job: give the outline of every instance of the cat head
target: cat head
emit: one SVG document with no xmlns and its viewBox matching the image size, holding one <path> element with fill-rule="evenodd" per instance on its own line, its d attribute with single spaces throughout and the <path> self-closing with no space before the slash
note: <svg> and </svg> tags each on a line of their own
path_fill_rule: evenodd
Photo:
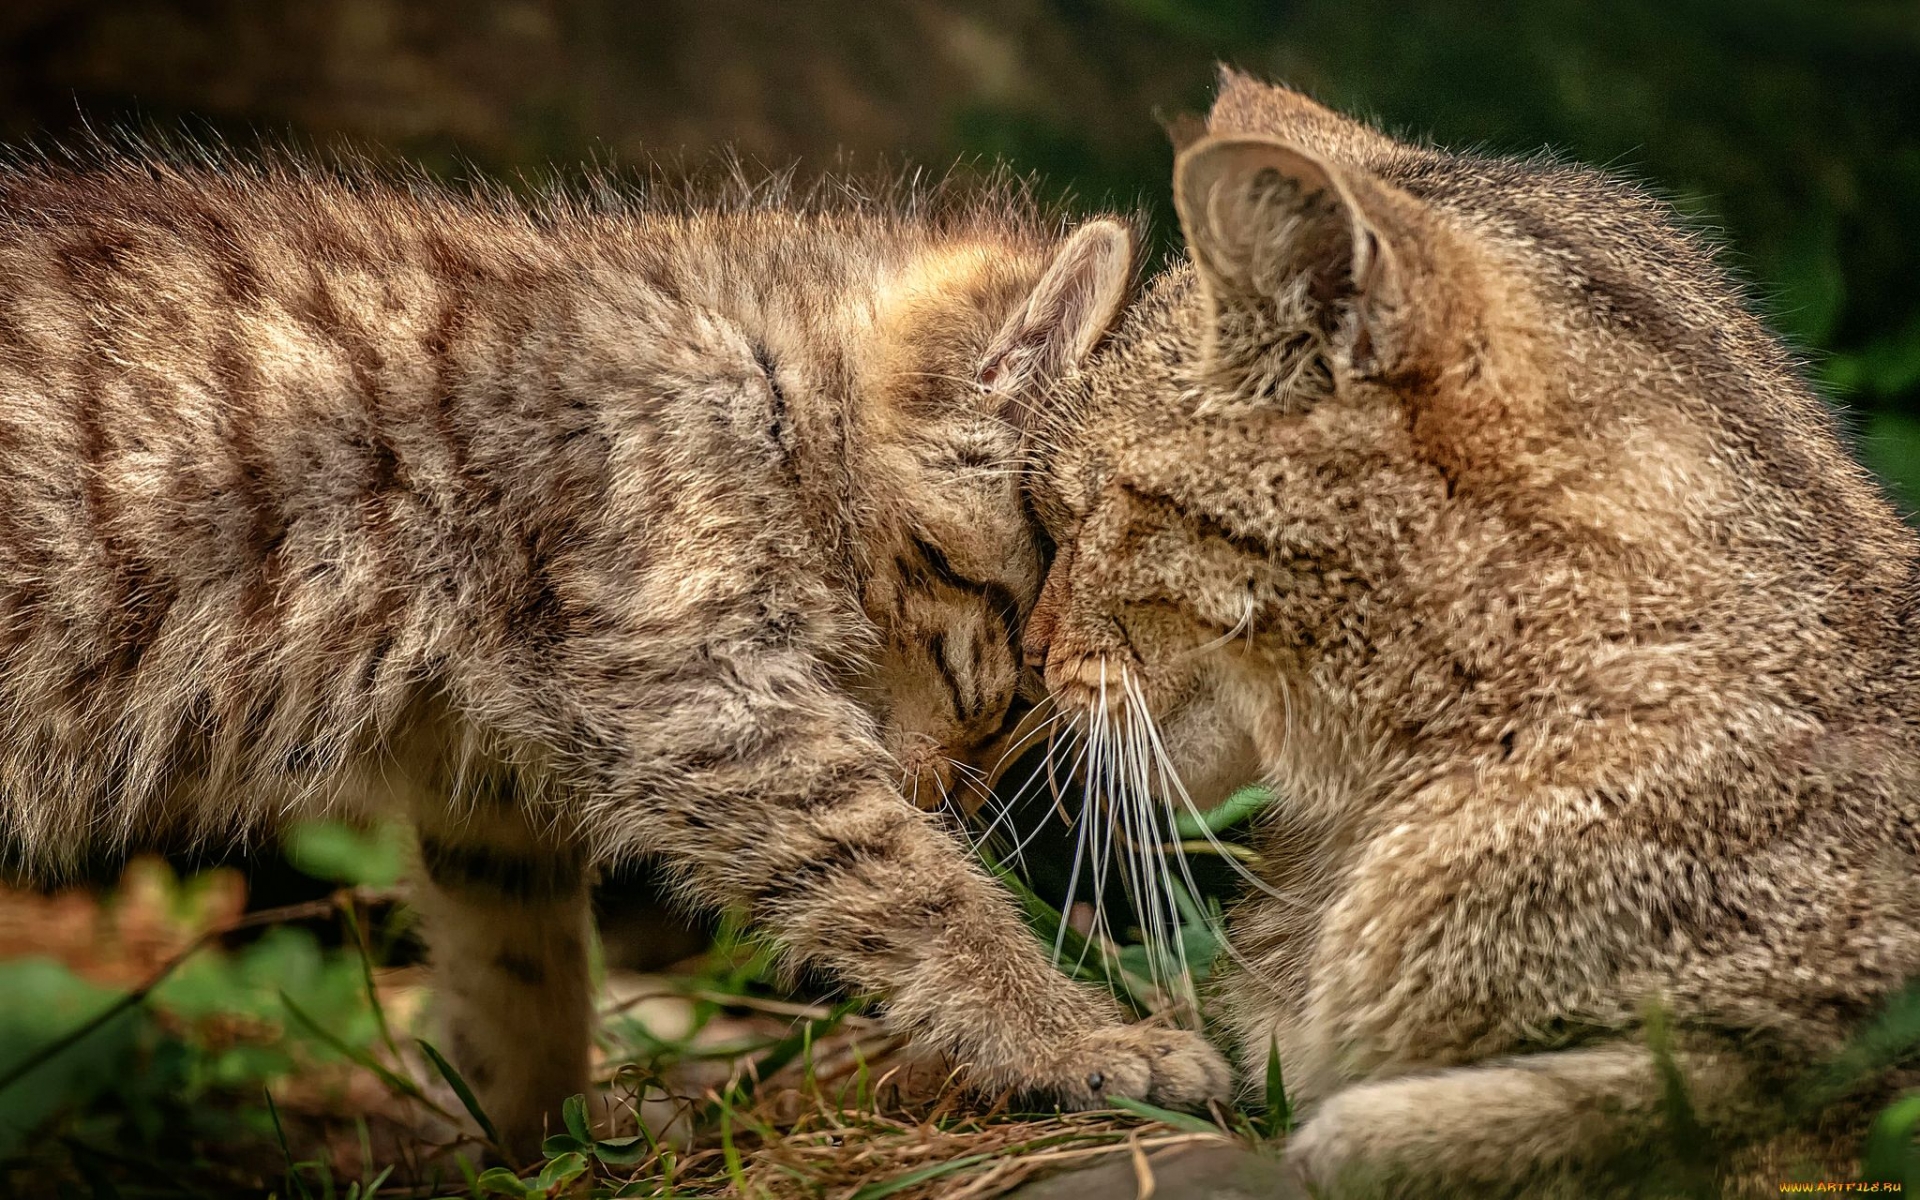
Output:
<svg viewBox="0 0 1920 1200">
<path fill-rule="evenodd" d="M 904 791 L 927 808 L 950 796 L 971 812 L 985 792 L 974 772 L 992 766 L 1012 738 L 1040 685 L 1022 666 L 1018 631 L 1040 588 L 1046 547 L 1022 491 L 1022 470 L 1028 454 L 1024 417 L 1033 399 L 1085 359 L 1124 301 L 1133 271 L 1134 235 L 1122 222 L 1101 218 L 1085 223 L 1063 240 L 964 241 L 931 247 L 884 289 L 875 306 L 873 347 L 864 364 L 859 468 L 874 505 L 864 605 L 882 635 L 867 687 L 882 715 L 883 736 L 902 769 Z"/>
<path fill-rule="evenodd" d="M 1837 449 L 1831 418 L 1714 268 L 1709 252 L 1642 191 L 1579 167 L 1458 155 L 1398 142 L 1292 92 L 1228 74 L 1204 135 L 1179 152 L 1174 191 L 1190 262 L 1172 267 L 1130 306 L 1099 353 L 1048 393 L 1035 418 L 1034 508 L 1059 548 L 1026 634 L 1027 655 L 1068 710 L 1137 703 L 1171 723 L 1184 711 L 1231 717 L 1270 765 L 1310 744 L 1374 745 L 1464 711 L 1447 654 L 1483 655 L 1458 671 L 1513 672 L 1526 649 L 1596 633 L 1521 565 L 1553 562 L 1611 580 L 1699 578 L 1705 522 L 1715 522 L 1741 545 L 1778 544 L 1767 515 L 1807 505 L 1808 479 L 1860 477 Z M 1447 588 L 1485 588 L 1492 578 L 1513 603 L 1505 619 L 1464 591 L 1450 610 Z M 1486 628 L 1453 629 L 1465 612 Z M 1404 644 L 1427 639 L 1424 660 Z"/>
</svg>

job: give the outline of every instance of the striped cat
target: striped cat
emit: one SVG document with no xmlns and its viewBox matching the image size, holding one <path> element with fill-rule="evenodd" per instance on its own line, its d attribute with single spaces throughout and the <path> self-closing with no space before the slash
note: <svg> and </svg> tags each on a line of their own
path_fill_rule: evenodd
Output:
<svg viewBox="0 0 1920 1200">
<path fill-rule="evenodd" d="M 1133 259 L 1129 229 L 1096 219 L 1063 238 L 1018 203 L 672 206 L 544 207 L 281 167 L 183 166 L 111 154 L 93 165 L 15 165 L 0 178 L 0 833 L 11 856 L 35 870 L 166 827 L 210 835 L 334 809 L 402 817 L 417 827 L 446 1045 L 517 1153 L 530 1151 L 559 1101 L 587 1084 L 586 885 L 599 863 L 657 854 L 690 898 L 742 908 L 802 959 L 883 996 L 893 1024 L 969 1067 L 973 1081 L 1083 1107 L 1117 1094 L 1188 1105 L 1223 1092 L 1223 1062 L 1193 1034 L 1123 1026 L 1111 1001 L 1056 974 L 1005 895 L 907 795 L 938 791 L 948 763 L 1015 720 L 1017 620 L 1036 594 L 1042 563 L 1019 491 L 1020 434 L 1007 409 L 1087 354 L 1121 301 Z"/>
</svg>

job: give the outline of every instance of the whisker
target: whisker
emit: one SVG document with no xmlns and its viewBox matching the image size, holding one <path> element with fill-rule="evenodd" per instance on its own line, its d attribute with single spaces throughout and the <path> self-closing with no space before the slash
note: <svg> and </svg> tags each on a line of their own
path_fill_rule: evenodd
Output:
<svg viewBox="0 0 1920 1200">
<path fill-rule="evenodd" d="M 1132 698 L 1125 711 L 1125 743 L 1129 758 L 1126 780 L 1142 841 L 1138 849 L 1146 882 L 1143 892 L 1146 940 L 1150 961 L 1170 969 L 1177 967 L 1178 977 L 1165 988 L 1170 1000 L 1185 1004 L 1193 994 L 1191 967 L 1186 958 L 1178 909 L 1167 870 L 1155 815 L 1162 806 L 1153 798 L 1143 724 L 1147 717 L 1139 700 L 1140 690 L 1125 667 L 1121 668 L 1121 688 Z"/>
<path fill-rule="evenodd" d="M 1305 902 L 1281 892 L 1249 872 L 1225 851 L 1224 845 L 1206 824 L 1202 815 L 1179 779 L 1161 733 L 1148 715 L 1146 726 L 1161 780 L 1169 786 L 1161 792 L 1171 822 L 1176 815 L 1168 791 L 1178 795 L 1188 811 L 1193 814 L 1206 839 L 1231 869 L 1259 890 L 1290 905 L 1305 907 Z M 1209 918 L 1208 923 L 1223 949 L 1257 985 L 1277 996 L 1283 994 L 1275 986 L 1267 981 L 1262 971 L 1235 946 L 1221 924 Z M 1177 855 L 1190 894 L 1197 899 L 1201 894 L 1184 853 Z"/>
<path fill-rule="evenodd" d="M 1056 933 L 1053 961 L 1058 968 L 1063 955 L 1066 936 L 1088 844 L 1088 831 L 1092 821 L 1083 821 L 1076 834 L 1067 890 L 1060 912 L 1061 916 L 1060 925 Z"/>
<path fill-rule="evenodd" d="M 1037 771 L 1026 779 L 1007 801 L 1010 807 L 1023 802 L 1032 791 L 1041 783 L 1057 764 L 1051 748 L 1046 762 L 1047 772 Z M 983 780 L 980 786 L 992 791 L 991 784 Z M 1071 770 L 1077 769 L 1080 760 L 1077 759 Z"/>
<path fill-rule="evenodd" d="M 1109 772 L 1111 753 L 1106 676 L 1103 662 L 1096 713 L 1089 726 L 1093 752 L 1088 765 L 1088 786 L 1083 796 L 1087 803 L 1097 803 L 1105 790 L 1101 785 Z M 1113 849 L 1112 831 L 1104 820 L 1089 819 L 1092 842 L 1094 932 L 1112 942 L 1104 903 L 1107 887 L 1107 872 L 1111 864 Z M 1103 951 L 1102 964 L 1112 987 L 1112 965 Z"/>
<path fill-rule="evenodd" d="M 1012 741 L 984 774 L 989 783 L 997 782 L 1003 772 L 1044 733 L 1050 734 L 1057 725 L 1069 719 L 1069 715 L 1059 708 L 1057 703 L 1050 695 L 1040 704 L 1031 709 L 1016 726 Z M 1052 706 L 1053 711 L 1049 713 L 1046 706 Z"/>
<path fill-rule="evenodd" d="M 1016 854 L 1020 852 L 1036 837 L 1043 831 L 1044 821 L 1036 824 L 1033 830 L 1017 843 L 1014 849 Z M 1007 810 L 1009 817 L 1009 826 L 1012 827 L 1012 807 L 1010 803 Z M 1085 756 L 1084 749 L 1081 755 L 1073 765 L 1076 769 Z"/>
<path fill-rule="evenodd" d="M 1053 803 L 1054 814 L 1065 824 L 1072 824 L 1074 818 L 1069 812 L 1062 794 L 1059 777 L 1057 773 L 1058 757 L 1054 751 L 1054 738 L 1050 733 L 1045 763 L 1044 777 Z M 1069 769 L 1067 778 L 1070 784 L 1076 777 L 1084 781 L 1090 768 L 1091 742 L 1091 731 L 1087 729 L 1084 722 L 1077 720 L 1067 726 L 1068 734 L 1080 740 L 1083 748 L 1080 755 Z"/>
<path fill-rule="evenodd" d="M 1249 871 L 1226 849 L 1224 844 L 1205 823 L 1204 815 L 1194 802 L 1181 781 L 1157 726 L 1150 725 L 1151 748 L 1158 765 L 1161 778 L 1199 825 L 1204 838 L 1228 866 L 1241 875 L 1244 881 L 1275 898 L 1291 904 L 1302 904 L 1299 900 L 1278 891 Z"/>
<path fill-rule="evenodd" d="M 1245 611 L 1232 627 L 1206 643 L 1180 652 L 1172 657 L 1171 661 L 1175 663 L 1185 662 L 1231 643 L 1244 632 L 1248 632 L 1251 643 L 1250 632 L 1256 605 L 1250 595 L 1247 599 Z"/>
</svg>

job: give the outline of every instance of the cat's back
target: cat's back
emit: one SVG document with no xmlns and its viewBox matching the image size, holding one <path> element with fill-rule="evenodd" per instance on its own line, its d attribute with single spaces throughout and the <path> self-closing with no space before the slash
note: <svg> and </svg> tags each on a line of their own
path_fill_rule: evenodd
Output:
<svg viewBox="0 0 1920 1200">
<path fill-rule="evenodd" d="M 9 609 L 130 635 L 124 616 L 231 578 L 261 582 L 270 564 L 335 560 L 363 534 L 367 508 L 399 509 L 409 495 L 446 506 L 459 500 L 478 414 L 460 410 L 511 347 L 510 316 L 551 298 L 552 257 L 522 223 L 423 190 L 415 195 L 387 183 L 321 179 L 290 167 L 188 166 L 106 155 L 86 164 L 33 163 L 0 170 L 0 501 L 0 588 Z"/>
<path fill-rule="evenodd" d="M 243 804 L 264 810 L 315 796 L 331 767 L 375 751 L 453 668 L 565 630 L 570 585 L 590 590 L 642 557 L 661 578 L 689 576 L 675 529 L 653 530 L 662 553 L 636 557 L 625 524 L 671 523 L 692 505 L 714 526 L 728 495 L 754 485 L 689 375 L 759 376 L 749 354 L 709 352 L 689 323 L 688 269 L 670 262 L 671 228 L 642 210 L 607 221 L 365 174 L 325 175 L 291 166 L 177 165 L 121 156 L 73 166 L 39 162 L 0 170 L 0 856 L 48 857 L 197 804 L 214 826 Z M 659 451 L 670 422 L 701 445 Z M 704 471 L 699 480 L 655 469 L 673 456 Z M 647 494 L 614 504 L 609 491 L 623 480 Z M 781 508 L 760 507 L 760 527 L 779 526 Z M 610 469 L 617 427 L 628 459 Z"/>
</svg>

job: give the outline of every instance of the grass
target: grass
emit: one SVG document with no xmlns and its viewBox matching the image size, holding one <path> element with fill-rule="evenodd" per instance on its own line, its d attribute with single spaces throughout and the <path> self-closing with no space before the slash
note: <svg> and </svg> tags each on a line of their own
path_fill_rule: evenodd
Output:
<svg viewBox="0 0 1920 1200">
<path fill-rule="evenodd" d="M 524 1170 L 484 1169 L 493 1135 L 486 1115 L 458 1072 L 424 1039 L 425 979 L 418 965 L 405 965 L 409 917 L 391 889 L 402 862 L 389 837 L 324 826 L 294 835 L 292 858 L 342 886 L 325 900 L 248 914 L 238 876 L 224 869 L 182 880 L 157 861 L 138 861 L 107 895 L 0 893 L 0 1196 L 271 1196 L 284 1200 L 365 1200 L 376 1197 L 605 1196 L 901 1197 L 994 1196 L 1041 1172 L 1107 1155 L 1249 1136 L 1244 1119 L 1235 1128 L 1145 1109 L 1073 1115 L 983 1111 L 937 1065 L 917 1058 L 855 999 L 819 1003 L 784 991 L 772 950 L 727 924 L 704 956 L 667 975 L 605 974 L 598 1091 L 613 1102 L 614 1120 L 591 1123 L 583 1099 Z M 1155 986 L 1119 961 L 1125 948 L 1095 944 L 1070 931 L 1083 974 L 1113 972 L 1140 1006 L 1153 1001 Z M 1061 918 L 1029 892 L 1029 908 L 1055 932 Z"/>
<path fill-rule="evenodd" d="M 391 890 L 402 860 L 390 838 L 331 827 L 298 834 L 296 858 L 341 885 L 327 900 L 248 914 L 236 876 L 221 870 L 181 880 L 157 862 L 138 862 L 110 895 L 0 893 L 0 1195 L 114 1198 L 272 1196 L 279 1200 L 371 1200 L 375 1197 L 752 1197 L 761 1200 L 990 1200 L 1041 1174 L 1124 1154 L 1145 1171 L 1149 1151 L 1203 1144 L 1272 1147 L 1292 1128 L 1292 1111 L 1277 1050 L 1269 1055 L 1262 1096 L 1245 1108 L 1190 1116 L 1131 1102 L 1097 1114 L 1020 1113 L 963 1096 L 943 1070 L 888 1033 L 859 999 L 796 996 L 783 986 L 770 949 L 726 924 L 706 954 L 666 974 L 604 973 L 598 1089 L 614 1116 L 596 1120 L 585 1097 L 572 1102 L 535 1163 L 486 1169 L 491 1123 L 458 1073 L 423 1036 L 424 973 L 408 963 L 409 917 Z M 1141 946 L 1083 932 L 1008 872 L 1039 937 L 1060 943 L 1079 974 L 1107 980 L 1140 1013 L 1178 1008 Z M 1920 991 L 1913 992 L 1804 1088 L 1810 1105 L 1842 1096 L 1862 1077 L 1920 1049 Z M 1920 1186 L 1920 1096 L 1909 1095 L 1881 1114 L 1865 1141 L 1865 1176 Z M 1192 895 L 1191 950 L 1204 950 L 1206 905 Z M 1669 1082 L 1673 1108 L 1690 1118 L 1677 1074 Z"/>
</svg>

